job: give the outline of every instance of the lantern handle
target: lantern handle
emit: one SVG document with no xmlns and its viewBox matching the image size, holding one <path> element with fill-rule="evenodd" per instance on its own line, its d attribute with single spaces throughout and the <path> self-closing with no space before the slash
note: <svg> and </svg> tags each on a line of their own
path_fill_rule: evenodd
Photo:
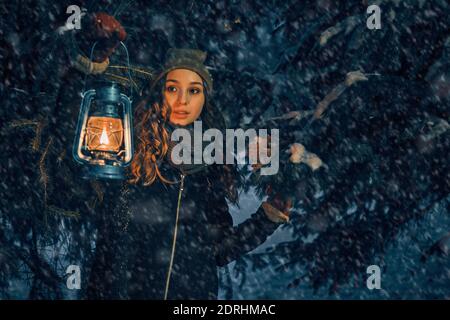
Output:
<svg viewBox="0 0 450 320">
<path fill-rule="evenodd" d="M 120 42 L 121 45 L 124 49 L 126 54 L 127 62 L 127 71 L 130 84 L 130 98 L 132 97 L 133 89 L 133 84 L 130 71 L 131 68 L 130 63 L 129 53 L 127 48 L 125 44 L 121 41 Z M 94 50 L 98 42 L 97 40 L 93 45 L 91 49 L 89 60 L 92 61 Z M 87 73 L 86 73 L 84 78 L 83 91 L 83 95 L 85 91 L 86 93 L 86 86 L 87 78 L 89 74 Z"/>
<path fill-rule="evenodd" d="M 130 84 L 130 93 L 129 97 L 131 98 L 132 97 L 133 89 L 133 84 L 131 76 L 131 71 L 130 73 L 131 68 L 129 54 L 128 50 L 125 44 L 121 41 L 120 42 L 120 43 L 124 49 L 126 54 L 127 60 L 127 67 L 128 65 L 127 71 Z"/>
</svg>

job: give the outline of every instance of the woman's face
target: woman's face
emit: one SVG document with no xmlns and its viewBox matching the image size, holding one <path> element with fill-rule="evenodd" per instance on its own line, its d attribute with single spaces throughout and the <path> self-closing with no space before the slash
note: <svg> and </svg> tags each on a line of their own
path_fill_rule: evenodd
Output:
<svg viewBox="0 0 450 320">
<path fill-rule="evenodd" d="M 183 126 L 189 125 L 199 118 L 205 102 L 204 90 L 202 78 L 195 72 L 185 69 L 175 69 L 167 74 L 164 92 L 164 98 L 166 103 L 170 106 L 171 110 L 170 121 L 171 123 Z"/>
</svg>

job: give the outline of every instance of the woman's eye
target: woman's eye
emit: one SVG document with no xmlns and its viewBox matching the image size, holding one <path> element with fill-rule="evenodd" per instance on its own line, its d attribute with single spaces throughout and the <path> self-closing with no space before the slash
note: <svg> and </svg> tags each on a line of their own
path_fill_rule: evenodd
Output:
<svg viewBox="0 0 450 320">
<path fill-rule="evenodd" d="M 191 90 L 190 88 L 190 93 L 193 94 L 197 94 L 201 92 L 201 90 L 197 88 L 192 88 Z"/>
<path fill-rule="evenodd" d="M 173 86 L 169 86 L 165 89 L 169 92 L 176 92 L 177 90 L 177 88 Z"/>
</svg>

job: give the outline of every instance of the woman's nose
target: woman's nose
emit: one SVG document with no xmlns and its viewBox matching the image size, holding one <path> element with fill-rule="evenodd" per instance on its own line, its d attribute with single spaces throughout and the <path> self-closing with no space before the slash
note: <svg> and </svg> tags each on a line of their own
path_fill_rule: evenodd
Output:
<svg viewBox="0 0 450 320">
<path fill-rule="evenodd" d="M 189 102 L 190 97 L 189 96 L 188 92 L 186 91 L 181 90 L 179 96 L 179 103 L 183 105 L 187 105 Z"/>
</svg>

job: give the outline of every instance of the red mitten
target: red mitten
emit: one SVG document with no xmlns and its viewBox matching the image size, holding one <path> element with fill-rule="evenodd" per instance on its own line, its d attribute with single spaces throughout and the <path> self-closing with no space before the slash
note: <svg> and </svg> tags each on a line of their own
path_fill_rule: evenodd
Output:
<svg viewBox="0 0 450 320">
<path fill-rule="evenodd" d="M 90 56 L 91 49 L 94 43 L 98 42 L 94 50 L 93 59 L 94 62 L 103 62 L 113 53 L 121 41 L 124 41 L 127 35 L 126 31 L 119 21 L 114 18 L 114 17 L 102 12 L 86 16 L 82 21 L 82 29 L 79 35 L 78 40 L 80 48 L 87 56 Z"/>
<path fill-rule="evenodd" d="M 125 30 L 118 20 L 111 16 L 105 13 L 100 12 L 93 15 L 92 19 L 94 20 L 92 32 L 94 33 L 94 37 L 98 39 L 104 39 L 115 38 L 119 41 L 124 41 L 127 35 Z"/>
</svg>

